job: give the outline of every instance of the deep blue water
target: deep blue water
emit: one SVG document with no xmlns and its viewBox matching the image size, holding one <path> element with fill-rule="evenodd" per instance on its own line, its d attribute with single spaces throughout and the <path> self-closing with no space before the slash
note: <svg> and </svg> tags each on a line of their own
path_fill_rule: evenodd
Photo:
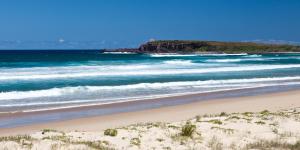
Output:
<svg viewBox="0 0 300 150">
<path fill-rule="evenodd" d="M 41 51 L 0 51 L 0 112 L 27 110 L 70 106 L 91 103 L 113 102 L 122 100 L 137 99 L 152 97 L 157 97 L 168 94 L 178 94 L 190 92 L 205 92 L 239 88 L 286 85 L 291 86 L 300 84 L 300 54 L 274 54 L 252 55 L 243 54 L 235 55 L 179 55 L 173 54 L 165 55 L 155 54 L 151 55 L 147 54 L 103 54 L 98 51 L 79 50 L 73 51 Z"/>
</svg>

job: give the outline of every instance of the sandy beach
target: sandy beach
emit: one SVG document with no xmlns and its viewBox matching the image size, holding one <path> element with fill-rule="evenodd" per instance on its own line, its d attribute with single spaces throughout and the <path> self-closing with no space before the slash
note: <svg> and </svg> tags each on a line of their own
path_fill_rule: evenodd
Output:
<svg viewBox="0 0 300 150">
<path fill-rule="evenodd" d="M 66 132 L 75 131 L 85 131 L 94 132 L 103 130 L 107 128 L 113 128 L 120 127 L 132 124 L 140 123 L 155 122 L 172 122 L 185 120 L 194 117 L 198 115 L 211 114 L 217 114 L 221 112 L 231 113 L 236 112 L 248 112 L 246 111 L 256 112 L 264 110 L 277 111 L 282 109 L 286 109 L 300 107 L 300 90 L 295 91 L 281 92 L 277 93 L 267 94 L 256 96 L 241 97 L 237 98 L 218 99 L 206 101 L 196 102 L 188 104 L 173 106 L 145 110 L 132 112 L 120 113 L 116 114 L 92 117 L 53 122 L 36 124 L 13 128 L 0 128 L 0 135 L 2 136 L 33 133 L 39 131 L 43 129 L 53 129 Z"/>
<path fill-rule="evenodd" d="M 176 0 L 168 1 L 155 0 L 85 1 L 21 1 L 15 2 L 11 0 L 1 2 L 0 11 L 1 24 L 0 33 L 0 150 L 300 150 L 300 8 L 300 0 L 280 1 L 223 1 Z"/>
</svg>

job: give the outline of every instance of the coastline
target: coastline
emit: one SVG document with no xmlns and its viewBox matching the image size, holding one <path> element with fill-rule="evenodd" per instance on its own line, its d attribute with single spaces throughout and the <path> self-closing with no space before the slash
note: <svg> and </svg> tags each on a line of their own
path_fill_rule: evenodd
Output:
<svg viewBox="0 0 300 150">
<path fill-rule="evenodd" d="M 82 131 L 100 131 L 107 128 L 114 128 L 138 123 L 155 122 L 171 122 L 184 120 L 197 116 L 195 115 L 212 114 L 223 112 L 229 113 L 238 112 L 254 111 L 255 112 L 265 110 L 275 111 L 290 108 L 300 107 L 300 90 L 292 90 L 294 91 L 289 91 L 265 94 L 261 95 L 230 98 L 218 98 L 211 100 L 200 101 L 179 105 L 156 108 L 128 112 L 124 112 L 112 114 L 98 116 L 86 117 L 74 119 L 34 124 L 10 128 L 0 128 L 0 136 L 34 133 L 43 129 L 53 129 L 63 131 L 73 131 L 77 130 Z M 188 95 L 196 99 L 198 95 Z M 11 115 L 9 117 L 13 118 L 15 116 Z"/>
<path fill-rule="evenodd" d="M 71 106 L 66 107 L 24 111 L 12 112 L 4 113 L 0 114 L 0 128 L 12 128 L 37 124 L 62 121 L 83 118 L 108 115 L 122 113 L 140 111 L 150 109 L 187 104 L 197 102 L 242 97 L 262 95 L 273 93 L 283 92 L 287 91 L 300 90 L 300 85 L 286 85 L 282 85 L 272 86 L 259 86 L 243 88 L 228 89 L 218 90 L 206 92 L 193 92 L 173 94 L 167 94 L 158 96 L 154 96 L 146 98 L 132 99 L 102 103 L 94 103 Z"/>
</svg>

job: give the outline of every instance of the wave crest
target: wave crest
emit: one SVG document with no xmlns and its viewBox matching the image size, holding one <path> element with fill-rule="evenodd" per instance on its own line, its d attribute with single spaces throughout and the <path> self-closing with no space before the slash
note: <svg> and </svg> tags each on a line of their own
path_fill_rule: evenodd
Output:
<svg viewBox="0 0 300 150">
<path fill-rule="evenodd" d="M 151 57 L 188 57 L 197 56 L 199 55 L 193 54 L 150 54 Z"/>
<path fill-rule="evenodd" d="M 15 72 L 11 72 L 10 74 L 4 73 L 5 74 L 0 73 L 0 80 L 36 80 L 34 79 L 43 80 L 53 79 L 68 78 L 78 78 L 89 77 L 112 76 L 136 76 L 159 75 L 165 75 L 196 74 L 208 73 L 225 72 L 230 72 L 251 71 L 270 70 L 279 69 L 300 68 L 300 64 L 294 64 L 292 65 L 258 65 L 240 66 L 226 67 L 204 68 L 196 69 L 198 68 L 188 69 L 175 69 L 169 68 L 163 69 L 155 68 L 151 69 L 123 70 L 105 70 L 107 71 L 99 70 L 94 70 L 86 71 L 85 69 L 67 72 L 66 71 L 58 72 L 53 71 L 49 70 L 44 73 L 38 72 L 21 73 Z"/>
<path fill-rule="evenodd" d="M 209 59 L 205 61 L 208 62 L 217 62 L 221 63 L 234 62 L 250 61 L 267 61 L 270 59 L 255 58 L 247 58 L 249 59 L 245 58 L 241 58 L 243 59 Z"/>
<path fill-rule="evenodd" d="M 195 64 L 190 60 L 170 60 L 168 61 L 164 61 L 165 64 L 178 65 L 190 65 Z"/>
<path fill-rule="evenodd" d="M 201 88 L 210 87 L 222 87 L 231 86 L 235 84 L 243 84 L 256 83 L 271 82 L 274 84 L 273 82 L 291 81 L 296 80 L 300 80 L 300 76 L 293 77 L 285 77 L 263 78 L 239 79 L 217 80 L 193 81 L 189 81 L 167 82 L 145 83 L 134 84 L 130 85 L 110 86 L 85 86 L 71 87 L 55 88 L 43 90 L 27 91 L 18 91 L 4 92 L 0 93 L 0 100 L 14 100 L 31 98 L 50 97 L 59 97 L 59 96 L 76 94 L 85 93 L 91 93 L 95 92 L 99 93 L 104 92 L 118 91 L 139 90 L 149 90 L 153 89 L 157 90 L 169 88 L 173 88 L 177 89 L 181 87 L 203 87 Z"/>
</svg>

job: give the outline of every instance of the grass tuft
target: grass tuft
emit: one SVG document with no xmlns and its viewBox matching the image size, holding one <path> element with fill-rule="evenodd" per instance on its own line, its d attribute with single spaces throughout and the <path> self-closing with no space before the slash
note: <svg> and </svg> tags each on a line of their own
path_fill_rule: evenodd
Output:
<svg viewBox="0 0 300 150">
<path fill-rule="evenodd" d="M 223 122 L 217 119 L 214 119 L 212 120 L 207 121 L 210 123 L 221 125 L 222 123 Z"/>
<path fill-rule="evenodd" d="M 44 134 L 48 132 L 59 132 L 57 130 L 51 129 L 45 129 L 41 130 L 42 132 L 42 134 Z"/>
<path fill-rule="evenodd" d="M 14 136 L 0 137 L 0 142 L 7 141 L 13 141 L 19 143 L 23 141 L 23 140 L 27 140 L 28 141 L 32 140 L 32 137 L 28 135 L 17 135 L 19 136 Z"/>
<path fill-rule="evenodd" d="M 267 110 L 264 110 L 259 113 L 264 116 L 265 116 L 270 114 L 271 113 Z"/>
<path fill-rule="evenodd" d="M 283 143 L 279 141 L 272 141 L 260 140 L 260 141 L 253 143 L 248 144 L 246 145 L 246 149 L 284 149 L 295 150 L 299 150 L 300 148 L 300 141 L 299 141 L 294 144 L 287 143 Z"/>
<path fill-rule="evenodd" d="M 236 119 L 237 120 L 242 119 L 240 117 L 236 116 L 232 116 L 226 119 L 227 120 Z"/>
<path fill-rule="evenodd" d="M 131 144 L 133 145 L 140 146 L 141 142 L 139 138 L 132 138 L 130 141 Z"/>
<path fill-rule="evenodd" d="M 118 133 L 116 129 L 107 129 L 104 131 L 104 135 L 109 136 L 117 136 Z"/>
<path fill-rule="evenodd" d="M 201 120 L 201 116 L 197 115 L 199 116 L 196 116 L 196 122 L 200 122 Z"/>
<path fill-rule="evenodd" d="M 261 121 L 256 121 L 258 122 L 254 122 L 259 125 L 262 125 L 267 124 L 265 122 Z"/>
<path fill-rule="evenodd" d="M 159 138 L 155 139 L 159 142 L 163 142 L 165 140 L 161 138 Z"/>
<path fill-rule="evenodd" d="M 224 117 L 222 116 L 227 116 L 226 112 L 221 112 L 219 116 Z"/>
<path fill-rule="evenodd" d="M 252 117 L 253 116 L 253 112 L 245 112 L 241 114 L 245 116 L 248 117 Z"/>
<path fill-rule="evenodd" d="M 181 134 L 183 136 L 191 137 L 195 131 L 196 130 L 196 126 L 191 124 L 192 123 L 188 122 L 182 127 Z"/>
<path fill-rule="evenodd" d="M 211 129 L 215 129 L 220 130 L 227 134 L 233 134 L 234 133 L 234 129 L 227 128 L 215 127 L 211 127 Z"/>
</svg>

